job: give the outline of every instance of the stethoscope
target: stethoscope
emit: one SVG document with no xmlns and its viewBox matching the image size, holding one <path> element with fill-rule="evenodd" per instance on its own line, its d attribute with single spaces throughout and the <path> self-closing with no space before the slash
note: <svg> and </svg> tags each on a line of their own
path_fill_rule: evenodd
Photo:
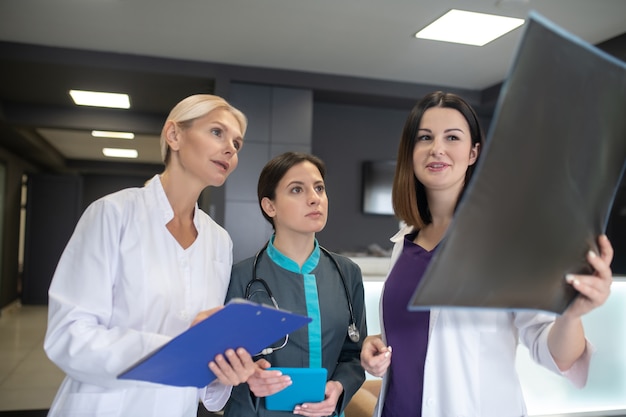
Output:
<svg viewBox="0 0 626 417">
<path fill-rule="evenodd" d="M 321 246 L 319 247 L 332 261 L 339 274 L 344 288 L 349 310 L 351 323 L 348 327 L 347 333 L 352 342 L 357 343 L 360 339 L 360 333 L 356 325 L 350 294 L 346 282 L 345 278 L 337 261 L 332 254 L 328 250 Z M 259 250 L 255 256 L 253 264 L 253 277 L 247 284 L 245 292 L 245 298 L 250 300 L 251 294 L 251 288 L 254 284 L 256 282 L 260 283 L 264 288 L 273 305 L 277 309 L 279 309 L 278 304 L 269 286 L 265 280 L 257 276 L 257 267 L 258 261 L 263 253 L 267 250 L 268 243 L 266 243 L 261 250 Z M 283 343 L 276 347 L 269 347 L 263 350 L 254 356 L 263 355 L 268 355 L 285 347 L 289 338 L 288 333 L 285 337 Z"/>
</svg>

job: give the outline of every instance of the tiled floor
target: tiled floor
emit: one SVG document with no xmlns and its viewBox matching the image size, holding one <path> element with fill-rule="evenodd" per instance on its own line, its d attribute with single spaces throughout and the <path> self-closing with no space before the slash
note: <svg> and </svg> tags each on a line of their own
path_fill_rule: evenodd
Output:
<svg viewBox="0 0 626 417">
<path fill-rule="evenodd" d="M 13 304 L 2 310 L 0 317 L 0 411 L 15 410 L 35 410 L 48 409 L 64 376 L 63 372 L 52 363 L 46 356 L 43 349 L 43 342 L 46 328 L 47 314 L 47 306 L 21 306 L 17 304 Z"/>
<path fill-rule="evenodd" d="M 0 315 L 0 417 L 38 417 L 46 414 L 45 410 L 49 409 L 58 388 L 64 377 L 64 373 L 47 358 L 43 349 L 43 344 L 47 322 L 47 306 L 22 305 L 15 303 L 3 309 Z M 200 405 L 197 417 L 209 417 L 220 415 L 210 413 Z M 19 412 L 18 410 L 33 410 Z"/>
</svg>

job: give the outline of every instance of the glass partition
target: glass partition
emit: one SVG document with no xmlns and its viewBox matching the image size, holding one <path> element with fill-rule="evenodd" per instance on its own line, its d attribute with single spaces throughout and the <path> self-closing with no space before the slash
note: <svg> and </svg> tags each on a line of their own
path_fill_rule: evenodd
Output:
<svg viewBox="0 0 626 417">
<path fill-rule="evenodd" d="M 626 277 L 615 277 L 611 295 L 606 304 L 583 317 L 586 334 L 596 349 L 592 362 L 587 387 L 578 390 L 566 379 L 550 372 L 533 362 L 524 346 L 518 347 L 517 366 L 530 416 L 554 417 L 573 416 L 605 416 L 626 414 Z M 378 305 L 383 283 L 384 276 L 370 277 L 364 272 L 365 299 L 369 334 L 380 334 Z M 367 379 L 377 379 L 367 373 Z"/>
</svg>

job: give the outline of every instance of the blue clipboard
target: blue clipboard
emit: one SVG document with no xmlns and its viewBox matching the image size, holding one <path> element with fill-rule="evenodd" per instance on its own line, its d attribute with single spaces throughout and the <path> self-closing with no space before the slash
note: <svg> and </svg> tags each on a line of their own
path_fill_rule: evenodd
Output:
<svg viewBox="0 0 626 417">
<path fill-rule="evenodd" d="M 295 368 L 273 367 L 267 370 L 280 370 L 283 374 L 291 376 L 292 384 L 284 389 L 272 395 L 265 397 L 266 409 L 277 411 L 293 411 L 296 405 L 308 402 L 319 402 L 324 400 L 325 394 L 325 388 L 327 380 L 327 370 L 324 368 Z"/>
<path fill-rule="evenodd" d="M 119 375 L 119 379 L 140 380 L 174 386 L 191 386 L 202 388 L 217 378 L 208 367 L 208 363 L 217 355 L 231 348 L 243 347 L 252 355 L 260 351 L 291 332 L 309 323 L 313 319 L 286 311 L 240 299 L 233 299 L 221 310 L 184 332 Z"/>
</svg>

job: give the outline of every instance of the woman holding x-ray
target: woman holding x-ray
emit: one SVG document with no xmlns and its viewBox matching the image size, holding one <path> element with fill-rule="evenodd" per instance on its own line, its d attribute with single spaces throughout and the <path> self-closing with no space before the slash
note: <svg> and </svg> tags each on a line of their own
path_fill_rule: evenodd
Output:
<svg viewBox="0 0 626 417">
<path fill-rule="evenodd" d="M 246 383 L 235 388 L 225 410 L 225 416 L 277 416 L 296 414 L 315 417 L 340 415 L 365 378 L 359 359 L 362 342 L 366 335 L 363 283 L 359 267 L 347 258 L 328 252 L 318 244 L 314 234 L 323 229 L 327 222 L 328 202 L 324 184 L 325 166 L 320 159 L 312 155 L 294 152 L 287 152 L 272 159 L 261 172 L 258 184 L 258 199 L 263 215 L 273 226 L 274 234 L 266 245 L 254 256 L 239 263 L 233 267 L 227 299 L 243 298 L 311 317 L 313 321 L 255 356 L 259 369 Z M 267 410 L 264 398 L 289 386 L 291 378 L 273 370 L 266 370 L 270 367 L 326 368 L 328 374 L 324 398 L 322 402 L 301 404 L 289 411 Z"/>
</svg>

